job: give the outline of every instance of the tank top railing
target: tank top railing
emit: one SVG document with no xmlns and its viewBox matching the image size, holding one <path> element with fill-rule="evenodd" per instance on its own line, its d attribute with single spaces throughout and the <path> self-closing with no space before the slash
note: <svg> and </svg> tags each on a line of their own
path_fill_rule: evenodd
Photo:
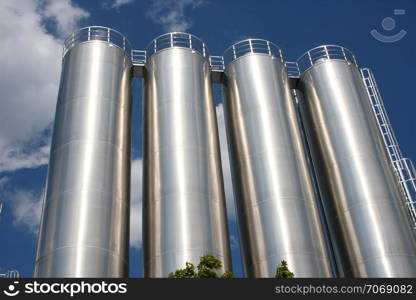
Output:
<svg viewBox="0 0 416 300">
<path fill-rule="evenodd" d="M 382 99 L 373 74 L 370 69 L 365 68 L 361 70 L 362 78 L 367 90 L 372 109 L 380 131 L 392 165 L 393 166 L 400 185 L 404 194 L 405 203 L 408 208 L 413 227 L 416 229 L 416 174 L 415 169 L 411 161 L 407 158 L 403 158 L 401 151 L 392 127 L 387 115 Z"/>
<path fill-rule="evenodd" d="M 216 72 L 221 72 L 225 70 L 226 65 L 237 58 L 249 53 L 261 53 L 277 57 L 283 62 L 283 58 L 282 51 L 274 44 L 266 40 L 258 39 L 248 39 L 234 44 L 225 51 L 224 56 L 209 56 L 208 50 L 204 43 L 198 38 L 190 34 L 179 32 L 173 32 L 171 33 L 163 34 L 152 41 L 145 50 L 131 50 L 131 56 L 133 65 L 136 65 L 141 67 L 145 65 L 147 60 L 154 54 L 162 50 L 175 47 L 188 48 L 198 52 L 208 59 L 212 70 Z M 289 78 L 299 78 L 299 74 L 300 74 L 297 62 L 284 62 Z"/>
<path fill-rule="evenodd" d="M 150 43 L 146 49 L 146 51 L 148 58 L 154 54 L 164 49 L 176 47 L 188 48 L 198 52 L 204 57 L 208 58 L 208 50 L 204 42 L 195 36 L 191 34 L 180 32 L 172 32 L 170 33 L 164 34 L 156 38 Z"/>
<path fill-rule="evenodd" d="M 10 270 L 5 273 L 0 274 L 0 278 L 19 278 L 20 276 L 19 272 L 16 270 Z"/>
<path fill-rule="evenodd" d="M 312 49 L 303 54 L 298 60 L 297 63 L 299 68 L 300 74 L 307 70 L 314 65 L 326 59 L 339 60 L 346 61 L 357 65 L 356 59 L 350 50 L 341 46 L 333 45 L 324 45 Z"/>
<path fill-rule="evenodd" d="M 247 39 L 242 41 L 238 42 L 227 48 L 223 55 L 224 59 L 225 66 L 240 57 L 250 53 L 261 53 L 270 55 L 279 58 L 283 63 L 283 57 L 281 49 L 271 42 L 266 40 L 260 39 Z"/>
<path fill-rule="evenodd" d="M 72 48 L 78 44 L 89 41 L 95 40 L 104 41 L 112 44 L 122 49 L 130 55 L 131 46 L 128 40 L 119 32 L 110 28 L 101 26 L 89 26 L 74 32 L 65 40 L 63 48 L 63 56 Z"/>
</svg>

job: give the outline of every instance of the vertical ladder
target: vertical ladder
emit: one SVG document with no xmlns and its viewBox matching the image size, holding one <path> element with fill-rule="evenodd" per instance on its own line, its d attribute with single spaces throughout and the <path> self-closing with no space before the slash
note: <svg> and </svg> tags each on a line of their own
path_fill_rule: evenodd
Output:
<svg viewBox="0 0 416 300">
<path fill-rule="evenodd" d="M 387 115 L 382 99 L 373 74 L 370 69 L 364 67 L 361 71 L 362 78 L 365 85 L 374 114 L 391 162 L 403 192 L 406 206 L 407 206 L 414 230 L 416 228 L 416 171 L 411 160 L 403 157 L 392 127 Z"/>
</svg>

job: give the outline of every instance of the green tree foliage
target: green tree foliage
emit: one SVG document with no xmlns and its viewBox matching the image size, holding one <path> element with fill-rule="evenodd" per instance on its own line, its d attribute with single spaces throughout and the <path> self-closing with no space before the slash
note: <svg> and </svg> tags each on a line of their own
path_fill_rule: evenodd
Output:
<svg viewBox="0 0 416 300">
<path fill-rule="evenodd" d="M 188 262 L 186 262 L 186 267 L 183 269 L 176 270 L 174 273 L 171 273 L 167 276 L 170 278 L 196 278 L 195 268 L 193 264 Z"/>
<path fill-rule="evenodd" d="M 291 272 L 288 268 L 288 263 L 284 260 L 282 260 L 280 266 L 277 267 L 276 271 L 275 278 L 294 278 L 294 273 Z"/>
<path fill-rule="evenodd" d="M 215 271 L 222 267 L 222 263 L 214 256 L 210 254 L 206 254 L 200 258 L 200 262 L 195 270 L 195 265 L 189 262 L 186 262 L 186 266 L 184 269 L 180 269 L 173 272 L 168 275 L 168 278 L 234 278 L 233 274 L 229 271 L 227 271 L 219 277 Z"/>
<path fill-rule="evenodd" d="M 228 271 L 227 271 L 220 277 L 223 278 L 234 278 L 234 276 L 232 272 Z"/>
</svg>

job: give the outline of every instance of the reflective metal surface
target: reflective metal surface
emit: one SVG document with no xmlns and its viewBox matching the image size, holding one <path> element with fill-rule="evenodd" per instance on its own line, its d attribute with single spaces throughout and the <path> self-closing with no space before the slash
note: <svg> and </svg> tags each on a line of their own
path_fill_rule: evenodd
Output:
<svg viewBox="0 0 416 300">
<path fill-rule="evenodd" d="M 146 65 L 145 83 L 144 175 L 143 214 L 144 264 L 146 277 L 165 277 L 171 272 L 184 267 L 187 261 L 198 265 L 200 256 L 208 253 L 213 254 L 223 262 L 223 270 L 231 270 L 231 264 L 226 215 L 215 107 L 212 92 L 209 63 L 201 54 L 189 48 L 175 47 L 161 50 L 149 58 Z"/>
<path fill-rule="evenodd" d="M 245 261 L 245 267 L 249 277 L 274 277 L 277 267 L 283 259 L 288 261 L 289 269 L 298 277 L 332 277 L 331 268 L 312 183 L 306 159 L 294 101 L 289 84 L 286 69 L 280 58 L 269 54 L 249 53 L 234 60 L 226 68 L 224 109 L 231 160 L 231 166 L 236 195 L 237 207 Z"/>
<path fill-rule="evenodd" d="M 128 276 L 130 163 L 131 91 L 131 61 L 129 56 L 120 48 L 107 42 L 94 40 L 81 43 L 70 48 L 64 58 L 55 121 L 47 183 L 34 276 L 39 277 L 121 277 Z"/>
<path fill-rule="evenodd" d="M 380 134 L 359 70 L 354 64 L 341 60 L 322 59 L 301 75 L 299 86 L 304 95 L 300 99 L 302 117 L 308 136 L 309 142 L 328 221 L 340 271 L 344 277 L 416 277 L 416 240 L 404 207 L 401 193 Z"/>
</svg>

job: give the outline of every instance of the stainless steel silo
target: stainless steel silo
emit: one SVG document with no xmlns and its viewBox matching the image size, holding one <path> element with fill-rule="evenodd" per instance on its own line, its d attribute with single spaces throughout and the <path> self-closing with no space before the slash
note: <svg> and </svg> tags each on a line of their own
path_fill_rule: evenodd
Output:
<svg viewBox="0 0 416 300">
<path fill-rule="evenodd" d="M 367 93 L 354 57 L 347 49 L 337 46 L 321 46 L 311 50 L 301 57 L 298 63 L 302 72 L 299 87 L 302 96 L 299 101 L 317 176 L 336 254 L 342 276 L 349 277 L 416 277 L 416 240 L 403 201 L 401 192 L 374 116 Z"/>
<path fill-rule="evenodd" d="M 296 277 L 331 277 L 332 273 L 328 252 L 309 170 L 293 97 L 280 49 L 269 41 L 256 39 L 248 39 L 233 45 L 225 53 L 224 113 L 230 152 L 232 173 L 236 196 L 237 207 L 246 271 L 250 277 L 274 277 L 276 269 L 282 260 L 286 260 Z"/>
<path fill-rule="evenodd" d="M 145 71 L 144 146 L 144 173 L 143 214 L 144 268 L 146 277 L 165 277 L 171 272 L 184 267 L 186 262 L 191 262 L 197 265 L 201 256 L 205 254 L 212 254 L 222 261 L 223 265 L 222 271 L 231 269 L 230 255 L 223 184 L 215 106 L 212 92 L 211 73 L 205 44 L 193 35 L 182 33 L 169 33 L 156 38 L 147 49 L 148 58 Z"/>
<path fill-rule="evenodd" d="M 34 275 L 36 277 L 128 277 L 129 221 L 131 102 L 131 64 L 128 42 L 120 33 L 108 28 L 94 26 L 81 29 L 70 36 L 65 43 L 62 70 L 51 149 L 48 175 Z"/>
</svg>

